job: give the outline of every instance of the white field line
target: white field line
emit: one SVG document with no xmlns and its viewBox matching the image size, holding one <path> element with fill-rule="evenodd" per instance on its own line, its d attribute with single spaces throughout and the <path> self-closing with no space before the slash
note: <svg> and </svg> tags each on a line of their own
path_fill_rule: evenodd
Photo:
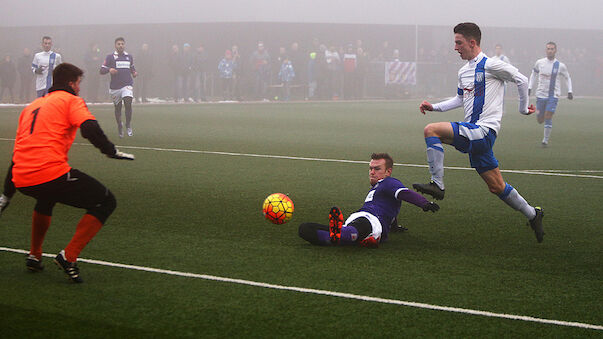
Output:
<svg viewBox="0 0 603 339">
<path fill-rule="evenodd" d="M 409 307 L 441 311 L 458 313 L 489 317 L 523 321 L 571 327 L 599 330 L 603 330 L 603 326 L 577 322 L 572 322 L 509 314 L 453 307 L 434 305 L 430 304 L 374 297 L 330 291 L 290 286 L 279 285 L 231 278 L 177 271 L 160 269 L 148 267 L 109 262 L 100 260 L 86 259 L 78 258 L 79 262 L 126 269 L 184 277 L 238 284 L 257 287 L 329 296 L 357 300 L 404 306 Z M 4 247 L 0 247 L 0 251 L 28 254 L 28 251 Z M 56 255 L 43 253 L 43 256 L 52 258 Z"/>
<path fill-rule="evenodd" d="M 277 155 L 244 153 L 200 150 L 180 149 L 154 147 L 132 146 L 116 146 L 122 149 L 132 149 L 147 150 L 167 152 L 191 153 L 236 156 L 263 158 L 269 158 L 295 160 L 345 163 L 368 164 L 367 161 L 322 158 L 304 157 Z M 534 175 L 554 176 L 567 177 L 586 178 L 603 179 L 603 176 L 593 175 L 574 174 L 564 173 L 555 173 L 560 170 L 507 170 L 501 169 L 500 171 L 504 173 L 510 173 Z M 394 166 L 428 168 L 428 165 L 420 164 L 413 164 L 395 163 Z M 474 171 L 473 168 L 462 167 L 444 166 L 445 169 L 454 170 L 465 170 Z M 88 143 L 74 143 L 75 145 L 86 146 L 93 146 Z M 0 138 L 0 141 L 13 141 L 16 139 Z M 586 170 L 582 172 L 591 172 L 591 170 Z M 597 170 L 592 170 L 592 172 L 600 172 Z"/>
</svg>

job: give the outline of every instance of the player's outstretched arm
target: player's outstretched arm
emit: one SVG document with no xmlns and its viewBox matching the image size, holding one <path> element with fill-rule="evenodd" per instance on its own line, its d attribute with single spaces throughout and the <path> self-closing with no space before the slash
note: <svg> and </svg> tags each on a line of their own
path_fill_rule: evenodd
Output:
<svg viewBox="0 0 603 339">
<path fill-rule="evenodd" d="M 126 153 L 121 152 L 115 148 L 114 144 L 110 142 L 100 127 L 97 121 L 91 119 L 84 122 L 80 125 L 81 133 L 83 137 L 87 139 L 104 154 L 111 158 L 129 160 L 134 160 L 134 155 Z"/>
<path fill-rule="evenodd" d="M 418 193 L 414 191 L 410 190 L 403 190 L 398 193 L 397 199 L 413 204 L 423 209 L 423 211 L 429 211 L 434 212 L 438 211 L 440 207 L 436 203 L 428 201 L 425 197 Z"/>
<path fill-rule="evenodd" d="M 420 104 L 419 109 L 422 114 L 425 114 L 425 111 L 433 111 L 433 105 L 426 101 L 424 101 Z"/>
</svg>

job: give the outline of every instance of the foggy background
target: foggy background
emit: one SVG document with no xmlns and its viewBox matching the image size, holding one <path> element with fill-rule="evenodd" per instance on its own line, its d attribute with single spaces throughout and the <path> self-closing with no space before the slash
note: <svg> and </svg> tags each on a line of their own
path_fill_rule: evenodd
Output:
<svg viewBox="0 0 603 339">
<path fill-rule="evenodd" d="M 600 96 L 603 92 L 603 20 L 599 19 L 603 11 L 603 1 L 581 0 L 561 3 L 541 0 L 527 1 L 402 1 L 386 0 L 364 1 L 357 0 L 337 1 L 279 1 L 275 0 L 253 1 L 234 0 L 228 1 L 98 1 L 13 1 L 1 0 L 0 5 L 0 56 L 9 55 L 15 63 L 27 47 L 35 53 L 40 50 L 41 36 L 48 35 L 53 38 L 53 49 L 62 54 L 63 60 L 83 67 L 84 56 L 93 43 L 97 43 L 103 56 L 113 52 L 113 40 L 120 35 L 126 39 L 126 50 L 133 55 L 135 65 L 141 45 L 147 42 L 153 55 L 153 75 L 148 96 L 170 99 L 173 91 L 168 60 L 172 45 L 190 44 L 194 49 L 203 44 L 208 56 L 205 83 L 208 94 L 217 96 L 217 66 L 225 51 L 235 44 L 239 46 L 244 64 L 261 39 L 274 60 L 280 47 L 290 48 L 291 43 L 297 42 L 304 55 L 310 51 L 315 38 L 326 45 L 342 48 L 361 39 L 370 63 L 364 83 L 364 98 L 450 96 L 456 93 L 456 73 L 462 62 L 454 50 L 452 27 L 459 22 L 468 21 L 476 22 L 482 29 L 482 48 L 488 56 L 493 56 L 495 44 L 502 44 L 505 56 L 528 77 L 535 61 L 545 56 L 545 42 L 556 41 L 558 48 L 557 58 L 568 66 L 576 95 Z M 390 59 L 393 49 L 398 49 L 401 61 L 417 62 L 417 85 L 395 89 L 395 93 L 389 93 L 383 82 L 383 60 Z M 108 76 L 99 77 L 101 99 L 107 100 Z M 243 65 L 242 82 L 245 88 L 251 86 L 245 70 L 247 65 Z M 85 69 L 87 80 L 97 76 L 98 69 Z M 306 67 L 305 63 L 296 70 L 302 82 Z M 296 93 L 297 98 L 303 98 L 305 93 Z M 389 48 L 383 48 L 384 41 L 389 42 Z M 141 74 L 148 70 L 138 69 Z M 516 95 L 514 88 L 509 94 Z"/>
</svg>

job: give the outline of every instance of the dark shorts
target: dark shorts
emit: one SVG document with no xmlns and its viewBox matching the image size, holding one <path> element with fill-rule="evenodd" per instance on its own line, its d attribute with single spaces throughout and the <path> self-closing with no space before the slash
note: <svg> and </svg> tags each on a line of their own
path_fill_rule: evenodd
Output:
<svg viewBox="0 0 603 339">
<path fill-rule="evenodd" d="M 469 154 L 471 167 L 476 169 L 478 173 L 482 173 L 492 169 L 497 168 L 499 164 L 492 151 L 496 138 L 496 133 L 490 129 L 486 132 L 478 125 L 472 123 L 462 122 L 451 122 L 454 134 L 453 146 L 461 152 Z"/>
<path fill-rule="evenodd" d="M 106 212 L 110 209 L 110 213 L 113 209 L 109 205 L 114 204 L 114 198 L 111 192 L 102 184 L 92 177 L 76 169 L 71 169 L 70 171 L 56 179 L 50 181 L 39 185 L 16 188 L 22 193 L 37 199 L 35 210 L 40 213 L 46 215 L 52 215 L 52 209 L 56 203 L 61 203 L 70 206 L 86 209 L 88 213 L 93 215 L 104 221 L 108 216 Z"/>
</svg>

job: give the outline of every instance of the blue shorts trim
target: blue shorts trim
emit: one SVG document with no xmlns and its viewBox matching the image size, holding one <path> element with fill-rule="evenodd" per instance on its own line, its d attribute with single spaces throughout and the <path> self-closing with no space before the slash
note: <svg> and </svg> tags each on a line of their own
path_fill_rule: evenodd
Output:
<svg viewBox="0 0 603 339">
<path fill-rule="evenodd" d="M 482 173 L 492 169 L 497 168 L 499 164 L 492 151 L 496 138 L 496 133 L 490 129 L 488 133 L 483 138 L 471 140 L 459 133 L 459 125 L 471 129 L 477 129 L 481 126 L 472 123 L 460 122 L 451 122 L 454 134 L 453 145 L 457 150 L 463 153 L 468 153 L 470 161 L 471 167 L 476 169 L 478 173 Z"/>
<path fill-rule="evenodd" d="M 544 115 L 544 112 L 547 111 L 554 113 L 556 109 L 558 102 L 558 98 L 537 98 L 537 102 L 536 104 L 538 112 L 538 116 L 540 116 Z"/>
</svg>

